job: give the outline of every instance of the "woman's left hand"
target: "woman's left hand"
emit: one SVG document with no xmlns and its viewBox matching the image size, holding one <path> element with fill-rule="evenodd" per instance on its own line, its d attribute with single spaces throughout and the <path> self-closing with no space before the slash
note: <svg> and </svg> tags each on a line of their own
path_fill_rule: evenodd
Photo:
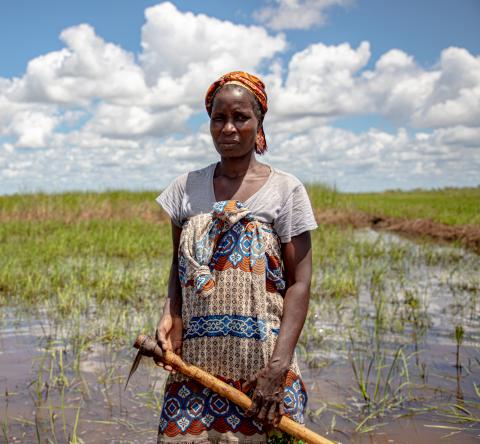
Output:
<svg viewBox="0 0 480 444">
<path fill-rule="evenodd" d="M 254 388 L 251 407 L 246 412 L 246 416 L 256 416 L 258 420 L 271 424 L 276 427 L 280 423 L 281 416 L 285 414 L 283 400 L 284 402 L 284 387 L 285 379 L 288 368 L 276 363 L 270 363 L 268 366 L 258 372 L 244 387 L 247 390 Z"/>
</svg>

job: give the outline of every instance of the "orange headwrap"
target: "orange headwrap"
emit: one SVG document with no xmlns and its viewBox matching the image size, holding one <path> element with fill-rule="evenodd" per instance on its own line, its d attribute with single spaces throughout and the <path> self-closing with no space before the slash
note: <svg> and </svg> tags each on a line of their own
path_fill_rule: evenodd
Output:
<svg viewBox="0 0 480 444">
<path fill-rule="evenodd" d="M 248 73 L 240 71 L 233 71 L 222 76 L 209 87 L 205 99 L 205 104 L 208 114 L 211 115 L 213 104 L 213 100 L 219 89 L 227 84 L 236 84 L 243 87 L 252 93 L 257 100 L 260 106 L 262 114 L 266 113 L 268 109 L 267 102 L 267 97 L 264 83 L 257 77 Z M 255 149 L 258 154 L 262 154 L 267 150 L 267 146 L 263 126 L 261 124 L 258 129 L 256 140 L 256 145 Z"/>
</svg>

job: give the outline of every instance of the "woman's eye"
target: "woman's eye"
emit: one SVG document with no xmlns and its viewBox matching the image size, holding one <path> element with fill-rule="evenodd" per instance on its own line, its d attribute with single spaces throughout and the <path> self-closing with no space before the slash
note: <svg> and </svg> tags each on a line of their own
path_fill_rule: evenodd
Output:
<svg viewBox="0 0 480 444">
<path fill-rule="evenodd" d="M 242 122 L 246 122 L 244 121 L 248 120 L 248 116 L 242 115 L 238 115 L 237 117 L 237 121 L 238 120 Z"/>
</svg>

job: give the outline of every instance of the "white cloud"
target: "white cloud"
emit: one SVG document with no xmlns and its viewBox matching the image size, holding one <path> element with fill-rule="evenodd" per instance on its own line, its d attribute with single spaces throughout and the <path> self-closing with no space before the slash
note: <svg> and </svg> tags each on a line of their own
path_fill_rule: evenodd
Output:
<svg viewBox="0 0 480 444">
<path fill-rule="evenodd" d="M 180 12 L 173 4 L 166 2 L 145 10 L 146 22 L 142 29 L 142 43 L 143 51 L 139 58 L 149 83 L 153 86 L 158 98 L 165 104 L 169 105 L 181 101 L 197 107 L 202 97 L 212 80 L 229 71 L 236 70 L 257 71 L 261 64 L 286 48 L 285 36 L 281 35 L 271 36 L 263 27 L 238 25 L 201 14 L 195 15 L 189 12 Z"/>
<path fill-rule="evenodd" d="M 392 188 L 435 187 L 456 185 L 477 186 L 480 163 L 480 133 L 464 127 L 455 127 L 436 130 L 430 133 L 410 133 L 402 128 L 391 134 L 374 128 L 358 134 L 342 129 L 322 125 L 292 136 L 268 133 L 271 148 L 264 161 L 294 174 L 303 180 L 335 184 L 342 190 L 359 191 Z M 181 173 L 203 166 L 218 159 L 205 126 L 198 133 L 179 138 L 171 137 L 161 140 L 154 138 L 134 140 L 107 137 L 92 133 L 57 134 L 48 150 L 9 151 L 0 148 L 0 180 L 3 192 L 42 189 L 48 191 L 71 189 L 136 188 L 160 189 Z"/>
<path fill-rule="evenodd" d="M 362 88 L 356 88 L 359 81 L 354 75 L 366 65 L 370 57 L 370 51 L 368 42 L 362 42 L 356 50 L 352 49 L 348 43 L 337 46 L 327 46 L 320 43 L 309 46 L 304 50 L 293 55 L 289 63 L 287 75 L 284 85 L 276 88 L 271 95 L 272 99 L 272 110 L 280 115 L 301 117 L 310 115 L 323 116 L 332 116 L 353 113 L 364 109 L 367 102 Z"/>
<path fill-rule="evenodd" d="M 410 125 L 419 128 L 427 128 L 460 125 L 480 126 L 480 57 L 475 57 L 464 49 L 451 47 L 442 51 L 439 64 L 431 70 L 427 70 L 417 65 L 412 57 L 399 50 L 392 50 L 382 56 L 377 62 L 374 70 L 364 73 L 364 79 L 363 86 L 372 102 L 371 107 L 374 111 L 390 118 L 397 124 Z M 356 87 L 362 87 L 362 82 L 357 82 Z"/>
<path fill-rule="evenodd" d="M 134 61 L 134 56 L 116 45 L 106 42 L 95 34 L 94 29 L 87 24 L 83 24 L 63 30 L 60 37 L 68 47 L 58 51 L 52 52 L 34 59 L 29 62 L 25 76 L 20 79 L 15 79 L 6 93 L 11 100 L 27 102 L 40 102 L 55 103 L 65 105 L 87 105 L 94 99 L 99 98 L 117 103 L 140 102 L 144 99 L 147 92 L 142 70 Z"/>
<path fill-rule="evenodd" d="M 262 8 L 254 13 L 254 18 L 259 22 L 274 30 L 299 29 L 307 29 L 313 27 L 317 27 L 325 24 L 327 20 L 326 10 L 334 6 L 346 6 L 352 3 L 351 0 L 271 0 L 269 5 Z"/>
<path fill-rule="evenodd" d="M 480 56 L 475 57 L 464 49 L 452 47 L 442 51 L 436 78 L 431 93 L 425 101 L 425 106 L 415 111 L 412 122 L 416 127 L 439 127 L 451 125 L 467 125 L 476 126 L 480 125 Z"/>
<path fill-rule="evenodd" d="M 154 112 L 150 108 L 135 106 L 120 106 L 103 103 L 97 107 L 92 117 L 85 126 L 84 130 L 109 137 L 120 137 L 133 138 L 141 136 L 163 136 L 178 132 L 185 130 L 185 122 L 192 114 L 192 109 L 184 104 L 168 110 Z"/>
<path fill-rule="evenodd" d="M 427 68 L 420 66 L 412 56 L 399 49 L 389 50 L 371 65 L 370 42 L 363 42 L 355 48 L 346 42 L 339 45 L 311 44 L 285 61 L 278 57 L 288 45 L 284 34 L 271 35 L 263 27 L 239 25 L 204 15 L 181 12 L 169 2 L 146 9 L 146 20 L 142 30 L 142 53 L 135 55 L 103 39 L 87 24 L 66 29 L 60 36 L 66 47 L 30 60 L 24 76 L 10 79 L 0 78 L 0 193 L 39 188 L 50 190 L 115 187 L 160 188 L 182 172 L 203 166 L 216 158 L 207 125 L 192 129 L 191 119 L 200 122 L 205 91 L 212 80 L 226 71 L 240 69 L 260 73 L 267 86 L 270 108 L 265 124 L 270 151 L 266 160 L 307 180 L 335 182 L 343 189 L 373 189 L 420 186 L 477 185 L 480 166 L 480 58 L 461 48 L 446 48 L 440 55 L 438 64 Z M 372 128 L 354 132 L 334 127 L 337 118 L 371 115 L 390 120 L 397 129 L 387 132 Z M 325 8 L 326 2 L 291 2 L 278 2 L 284 7 L 312 6 Z"/>
<path fill-rule="evenodd" d="M 476 127 L 454 126 L 455 127 L 442 128 L 435 130 L 433 134 L 433 138 L 437 144 L 462 148 L 469 148 L 480 149 L 480 127 Z M 428 134 L 422 140 L 429 140 Z"/>
<path fill-rule="evenodd" d="M 183 130 L 194 109 L 203 109 L 202 98 L 210 82 L 224 72 L 233 69 L 257 70 L 259 65 L 286 47 L 284 35 L 271 36 L 262 27 L 238 25 L 206 16 L 179 12 L 172 3 L 163 3 L 146 10 L 146 21 L 142 31 L 143 52 L 139 56 L 141 66 L 136 61 L 134 55 L 113 44 L 105 42 L 88 23 L 65 29 L 60 36 L 66 47 L 30 60 L 24 77 L 11 79 L 0 79 L 0 134 L 16 135 L 18 146 L 40 147 L 48 145 L 48 137 L 59 122 L 58 115 L 66 111 L 65 120 L 74 108 L 83 107 L 91 117 L 85 125 L 84 132 L 114 137 L 131 138 L 167 135 Z M 42 107 L 49 107 L 49 114 L 38 110 Z M 145 77 L 152 81 L 147 85 Z"/>
<path fill-rule="evenodd" d="M 61 123 L 62 117 L 57 112 L 55 106 L 47 104 L 34 104 L 16 103 L 9 100 L 0 93 L 0 137 L 5 136 L 13 138 L 15 142 L 9 145 L 17 147 L 40 148 L 45 147 L 48 143 L 57 125 Z"/>
<path fill-rule="evenodd" d="M 387 118 L 398 126 L 411 126 L 417 128 L 431 128 L 461 125 L 480 126 L 480 57 L 475 57 L 464 49 L 450 48 L 443 50 L 439 65 L 429 70 L 419 66 L 411 56 L 398 49 L 391 50 L 380 57 L 371 71 L 365 69 L 370 58 L 369 42 L 363 42 L 355 49 L 346 43 L 338 45 L 313 44 L 293 55 L 289 63 L 285 82 L 281 80 L 279 73 L 272 82 L 271 107 L 275 120 L 301 119 L 317 116 L 325 118 L 333 118 L 350 115 L 378 114 Z"/>
<path fill-rule="evenodd" d="M 27 109 L 16 112 L 11 122 L 7 132 L 18 137 L 15 147 L 41 148 L 47 145 L 48 139 L 52 134 L 55 127 L 59 122 L 59 118 L 54 115 L 50 115 L 47 113 L 30 109 Z"/>
<path fill-rule="evenodd" d="M 350 131 L 329 126 L 321 126 L 288 138 L 283 136 L 272 138 L 270 160 L 277 167 L 293 172 L 306 181 L 335 184 L 343 190 L 355 191 L 400 188 L 455 186 L 475 186 L 479 185 L 478 174 L 480 166 L 480 132 L 459 127 L 437 130 L 430 133 L 410 134 L 404 129 L 400 128 L 395 134 L 373 129 L 357 134 Z"/>
</svg>

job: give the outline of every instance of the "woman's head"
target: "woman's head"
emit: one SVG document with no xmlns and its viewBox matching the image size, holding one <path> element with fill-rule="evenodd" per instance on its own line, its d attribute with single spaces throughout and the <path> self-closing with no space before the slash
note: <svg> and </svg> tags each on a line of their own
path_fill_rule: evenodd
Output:
<svg viewBox="0 0 480 444">
<path fill-rule="evenodd" d="M 246 150 L 251 150 L 255 148 L 256 153 L 263 154 L 267 148 L 263 127 L 263 118 L 268 109 L 264 83 L 260 79 L 248 73 L 236 71 L 226 74 L 211 85 L 205 99 L 206 109 L 211 119 L 210 126 L 212 137 L 217 150 L 222 155 L 235 156 L 244 154 Z"/>
</svg>

